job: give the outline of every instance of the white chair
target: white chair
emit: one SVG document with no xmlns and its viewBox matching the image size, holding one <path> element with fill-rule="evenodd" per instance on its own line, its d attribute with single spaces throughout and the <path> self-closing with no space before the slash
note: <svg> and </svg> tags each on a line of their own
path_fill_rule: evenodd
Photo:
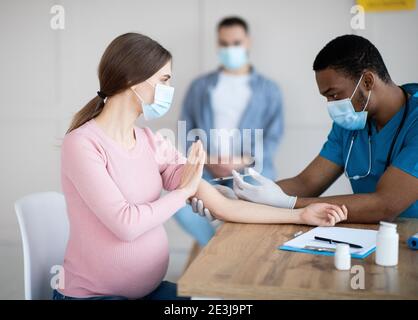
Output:
<svg viewBox="0 0 418 320">
<path fill-rule="evenodd" d="M 25 299 L 27 300 L 38 299 L 51 299 L 52 295 L 51 278 L 55 275 L 50 272 L 52 267 L 58 265 L 62 265 L 67 242 L 68 240 L 69 227 L 64 196 L 60 193 L 56 192 L 42 192 L 28 195 L 15 202 L 15 208 L 20 228 L 23 246 Z"/>
</svg>

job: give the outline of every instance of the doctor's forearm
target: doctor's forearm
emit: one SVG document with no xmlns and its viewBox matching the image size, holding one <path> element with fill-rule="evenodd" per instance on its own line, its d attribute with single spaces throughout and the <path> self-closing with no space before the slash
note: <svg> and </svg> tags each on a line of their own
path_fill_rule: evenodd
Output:
<svg viewBox="0 0 418 320">
<path fill-rule="evenodd" d="M 364 194 L 343 195 L 323 197 L 310 198 L 298 197 L 295 208 L 301 208 L 313 203 L 325 202 L 327 203 L 339 205 L 345 205 L 348 209 L 348 217 L 347 222 L 352 223 L 377 223 L 382 220 L 392 220 L 394 217 L 388 217 L 384 202 L 378 195 L 374 193 Z"/>
<path fill-rule="evenodd" d="M 287 195 L 302 197 L 317 197 L 323 193 L 343 172 L 343 168 L 328 160 L 318 155 L 301 173 L 291 178 L 278 181 L 277 183 Z"/>
<path fill-rule="evenodd" d="M 315 194 L 313 194 L 313 190 L 309 187 L 309 184 L 304 183 L 300 177 L 298 176 L 294 176 L 296 177 L 281 180 L 276 182 L 284 192 L 288 195 L 297 196 L 308 197 L 315 196 Z"/>
</svg>

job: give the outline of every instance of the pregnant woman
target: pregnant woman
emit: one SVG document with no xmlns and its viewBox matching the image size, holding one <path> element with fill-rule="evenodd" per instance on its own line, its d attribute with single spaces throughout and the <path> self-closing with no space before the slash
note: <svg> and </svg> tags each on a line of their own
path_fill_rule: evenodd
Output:
<svg viewBox="0 0 418 320">
<path fill-rule="evenodd" d="M 140 128 L 134 125 L 137 118 L 142 115 L 148 120 L 160 117 L 166 113 L 171 105 L 174 89 L 170 87 L 171 71 L 171 54 L 154 40 L 138 33 L 129 33 L 117 37 L 106 49 L 100 62 L 98 70 L 100 89 L 92 100 L 76 114 L 66 135 L 62 147 L 61 173 L 62 185 L 67 205 L 70 227 L 70 234 L 64 260 L 65 287 L 54 291 L 53 299 L 176 299 L 176 285 L 163 280 L 167 271 L 169 254 L 167 238 L 163 224 L 193 196 L 198 196 L 217 218 L 230 221 L 254 223 L 296 223 L 331 226 L 347 218 L 346 208 L 325 204 L 317 204 L 293 211 L 226 198 L 201 178 L 205 157 L 202 143 L 193 143 L 187 160 L 167 141 L 147 128 Z M 163 189 L 168 192 L 161 195 Z"/>
</svg>

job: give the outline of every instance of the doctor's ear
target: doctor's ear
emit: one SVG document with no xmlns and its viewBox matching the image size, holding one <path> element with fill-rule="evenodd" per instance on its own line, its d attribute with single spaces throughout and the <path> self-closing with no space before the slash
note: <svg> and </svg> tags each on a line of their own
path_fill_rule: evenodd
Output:
<svg viewBox="0 0 418 320">
<path fill-rule="evenodd" d="M 364 73 L 363 82 L 364 88 L 368 91 L 372 90 L 374 86 L 375 82 L 375 76 L 371 71 L 367 71 Z"/>
</svg>

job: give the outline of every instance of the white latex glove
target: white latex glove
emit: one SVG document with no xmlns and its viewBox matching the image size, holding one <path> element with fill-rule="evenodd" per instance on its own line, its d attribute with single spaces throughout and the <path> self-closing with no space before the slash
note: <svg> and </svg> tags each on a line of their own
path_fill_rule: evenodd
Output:
<svg viewBox="0 0 418 320">
<path fill-rule="evenodd" d="M 296 203 L 297 197 L 289 196 L 283 192 L 283 190 L 273 181 L 261 175 L 250 167 L 248 173 L 261 185 L 253 185 L 246 182 L 243 179 L 234 169 L 231 174 L 234 176 L 233 190 L 238 197 L 245 200 L 277 207 L 293 209 Z"/>
<path fill-rule="evenodd" d="M 210 221 L 216 220 L 216 218 L 212 216 L 212 215 L 209 210 L 210 209 L 205 208 L 204 205 L 203 201 L 195 197 L 193 197 L 191 201 L 187 201 L 192 207 L 193 212 L 197 213 L 198 214 L 203 217 L 205 217 Z M 234 192 L 231 188 L 221 185 L 214 185 L 215 188 L 222 194 L 226 197 L 230 199 L 238 199 Z"/>
</svg>

